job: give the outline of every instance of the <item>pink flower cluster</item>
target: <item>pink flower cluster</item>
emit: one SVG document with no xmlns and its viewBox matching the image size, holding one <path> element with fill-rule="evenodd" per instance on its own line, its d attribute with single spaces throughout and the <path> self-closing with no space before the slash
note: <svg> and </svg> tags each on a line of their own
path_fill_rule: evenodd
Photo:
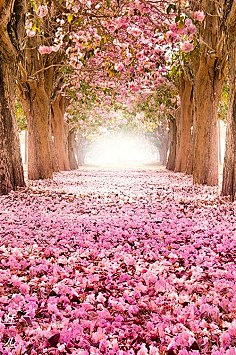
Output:
<svg viewBox="0 0 236 355">
<path fill-rule="evenodd" d="M 39 53 L 43 55 L 45 54 L 49 54 L 53 52 L 57 52 L 59 50 L 60 46 L 58 45 L 50 46 L 40 45 L 38 49 Z"/>
<path fill-rule="evenodd" d="M 193 19 L 197 20 L 197 21 L 201 22 L 205 19 L 205 15 L 203 11 L 196 11 L 194 12 L 193 13 Z"/>
<path fill-rule="evenodd" d="M 236 355 L 236 281 L 236 267 L 235 262 L 236 242 L 235 205 L 220 198 L 216 188 L 193 186 L 190 178 L 180 174 L 146 169 L 112 171 L 106 170 L 82 169 L 72 172 L 54 174 L 54 180 L 29 182 L 29 188 L 0 197 L 0 354 L 88 355 L 93 354 L 125 355 Z"/>
<path fill-rule="evenodd" d="M 48 8 L 47 5 L 40 5 L 37 10 L 36 12 L 37 16 L 41 17 L 39 18 L 45 18 L 43 17 L 47 16 L 48 12 Z"/>
<path fill-rule="evenodd" d="M 185 52 L 186 53 L 191 52 L 194 48 L 194 47 L 193 43 L 189 42 L 190 41 L 186 41 L 182 43 L 181 46 L 181 51 Z"/>
</svg>

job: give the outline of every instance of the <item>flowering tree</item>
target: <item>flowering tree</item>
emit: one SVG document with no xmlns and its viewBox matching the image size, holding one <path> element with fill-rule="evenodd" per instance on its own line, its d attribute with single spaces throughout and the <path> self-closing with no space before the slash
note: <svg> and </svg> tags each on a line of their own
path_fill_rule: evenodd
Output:
<svg viewBox="0 0 236 355">
<path fill-rule="evenodd" d="M 182 52 L 192 52 L 187 56 L 180 55 L 181 63 L 181 68 L 180 75 L 178 79 L 181 105 L 179 120 L 177 127 L 179 144 L 178 142 L 175 170 L 183 172 L 193 173 L 193 179 L 195 183 L 214 185 L 218 183 L 218 146 L 217 123 L 217 110 L 224 78 L 224 72 L 226 60 L 226 54 L 223 47 L 225 37 L 223 29 L 223 2 L 214 2 L 213 1 L 198 1 L 180 2 L 181 14 L 180 21 L 184 21 L 192 27 L 193 21 L 196 27 L 192 29 L 192 41 L 189 43 L 184 43 L 181 47 Z M 190 22 L 189 16 L 193 20 Z"/>
</svg>

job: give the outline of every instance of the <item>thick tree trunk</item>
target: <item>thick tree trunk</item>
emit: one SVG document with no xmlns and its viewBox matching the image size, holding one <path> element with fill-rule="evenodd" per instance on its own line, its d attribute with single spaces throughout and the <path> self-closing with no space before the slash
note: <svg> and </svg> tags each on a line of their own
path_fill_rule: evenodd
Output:
<svg viewBox="0 0 236 355">
<path fill-rule="evenodd" d="M 175 170 L 176 155 L 177 137 L 177 131 L 176 120 L 175 118 L 171 118 L 169 121 L 169 131 L 170 143 L 169 154 L 167 164 L 167 169 L 173 171 Z"/>
<path fill-rule="evenodd" d="M 225 196 L 230 196 L 231 200 L 236 200 L 236 84 L 235 80 L 236 66 L 236 4 L 230 1 L 226 1 L 226 7 L 225 11 L 227 10 L 226 14 L 227 20 L 227 43 L 229 60 L 228 64 L 229 70 L 230 98 L 229 103 L 227 119 L 226 148 L 224 162 L 223 174 L 222 195 Z"/>
<path fill-rule="evenodd" d="M 65 131 L 64 112 L 64 97 L 59 94 L 58 94 L 52 104 L 52 134 L 53 132 L 55 150 L 57 157 L 58 167 L 60 171 L 70 170 L 69 169 L 69 164 L 67 140 L 67 136 Z"/>
<path fill-rule="evenodd" d="M 19 186 L 25 186 L 24 182 L 23 169 L 20 151 L 19 135 L 15 115 L 15 110 L 14 105 L 15 101 L 14 94 L 14 88 L 13 73 L 10 69 L 9 66 L 0 61 L 0 194 L 5 194 Z"/>
<path fill-rule="evenodd" d="M 217 120 L 217 109 L 225 73 L 226 53 L 224 46 L 225 42 L 224 26 L 224 22 L 222 17 L 224 1 L 200 0 L 202 1 L 189 0 L 189 4 L 192 11 L 203 10 L 205 17 L 204 21 L 198 23 L 199 31 L 199 43 L 190 59 L 190 66 L 192 70 L 193 83 L 194 111 L 193 136 L 193 182 L 199 184 L 218 185 L 218 143 Z"/>
<path fill-rule="evenodd" d="M 72 130 L 68 132 L 68 151 L 69 159 L 70 169 L 73 170 L 77 169 L 78 168 L 78 164 L 76 158 L 76 132 L 73 130 Z"/>
<path fill-rule="evenodd" d="M 194 142 L 193 165 L 193 179 L 194 183 L 212 185 L 218 185 L 218 140 L 217 111 L 223 82 L 222 77 L 220 79 L 215 69 L 215 61 L 209 60 L 206 56 L 202 55 L 200 59 L 200 64 L 195 76 L 194 85 L 195 114 L 194 131 Z"/>
<path fill-rule="evenodd" d="M 193 86 L 191 81 L 188 77 L 184 72 L 180 82 L 179 88 L 180 102 L 180 112 L 178 126 L 178 148 L 176 158 L 175 171 L 178 172 L 187 173 L 190 165 L 192 145 L 191 144 L 191 128 L 193 124 Z"/>
<path fill-rule="evenodd" d="M 52 134 L 51 113 L 52 96 L 56 89 L 58 82 L 58 53 L 48 55 L 39 55 L 38 48 L 42 40 L 40 36 L 36 35 L 35 37 L 27 39 L 27 44 L 24 51 L 24 57 L 19 66 L 20 71 L 19 80 L 19 85 L 23 107 L 28 120 L 28 178 L 34 180 L 39 179 L 52 178 L 53 171 L 58 171 L 58 165 L 56 162 L 56 155 L 54 150 L 54 146 Z M 53 63 L 57 63 L 56 67 Z"/>
<path fill-rule="evenodd" d="M 50 99 L 44 88 L 44 84 L 39 82 L 36 86 L 35 80 L 29 87 L 22 100 L 22 102 L 28 123 L 28 178 L 33 180 L 49 178 L 52 178 L 53 172 L 51 145 L 50 129 L 51 121 L 50 112 L 51 106 Z"/>
<path fill-rule="evenodd" d="M 7 1 L 0 1 L 0 194 L 5 194 L 19 186 L 25 186 L 23 172 L 22 162 L 20 152 L 20 147 L 19 138 L 15 114 L 15 99 L 14 95 L 15 89 L 16 70 L 15 70 L 17 59 L 17 52 L 20 48 L 24 26 L 24 22 L 25 0 L 9 0 Z"/>
</svg>

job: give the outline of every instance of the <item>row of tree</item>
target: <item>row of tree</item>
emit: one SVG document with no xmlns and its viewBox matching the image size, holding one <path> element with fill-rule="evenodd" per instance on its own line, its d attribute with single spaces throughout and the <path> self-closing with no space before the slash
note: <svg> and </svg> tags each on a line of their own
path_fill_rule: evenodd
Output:
<svg viewBox="0 0 236 355">
<path fill-rule="evenodd" d="M 89 82 L 97 94 L 98 101 L 103 104 L 112 103 L 116 100 L 127 102 L 127 98 L 149 91 L 154 92 L 166 80 L 166 76 L 176 84 L 180 98 L 180 108 L 169 116 L 169 121 L 171 136 L 171 146 L 167 167 L 172 170 L 193 174 L 194 183 L 213 185 L 218 184 L 218 147 L 217 118 L 218 106 L 223 84 L 228 73 L 230 92 L 228 116 L 227 141 L 223 182 L 223 194 L 236 198 L 236 142 L 234 136 L 236 131 L 235 104 L 235 30 L 236 4 L 233 0 L 161 1 L 138 0 L 134 1 L 57 1 L 51 0 L 46 3 L 41 1 L 13 0 L 6 1 L 0 0 L 0 172 L 0 194 L 6 193 L 18 186 L 24 186 L 24 182 L 15 113 L 15 93 L 20 97 L 27 119 L 29 137 L 28 174 L 30 179 L 51 178 L 54 170 L 66 170 L 74 166 L 70 164 L 64 120 L 66 98 L 63 90 L 73 87 L 74 92 L 80 90 L 82 81 Z"/>
</svg>

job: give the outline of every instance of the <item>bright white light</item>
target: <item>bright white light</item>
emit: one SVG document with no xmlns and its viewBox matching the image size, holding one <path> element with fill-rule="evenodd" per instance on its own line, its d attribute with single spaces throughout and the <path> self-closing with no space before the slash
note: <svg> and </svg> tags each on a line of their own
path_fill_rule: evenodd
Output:
<svg viewBox="0 0 236 355">
<path fill-rule="evenodd" d="M 100 138 L 92 144 L 85 158 L 85 164 L 92 165 L 98 165 L 121 166 L 132 166 L 146 164 L 152 164 L 157 162 L 158 155 L 156 147 L 150 143 L 147 139 L 139 137 L 128 135 L 124 135 L 120 134 L 116 135 L 113 135 Z"/>
</svg>

